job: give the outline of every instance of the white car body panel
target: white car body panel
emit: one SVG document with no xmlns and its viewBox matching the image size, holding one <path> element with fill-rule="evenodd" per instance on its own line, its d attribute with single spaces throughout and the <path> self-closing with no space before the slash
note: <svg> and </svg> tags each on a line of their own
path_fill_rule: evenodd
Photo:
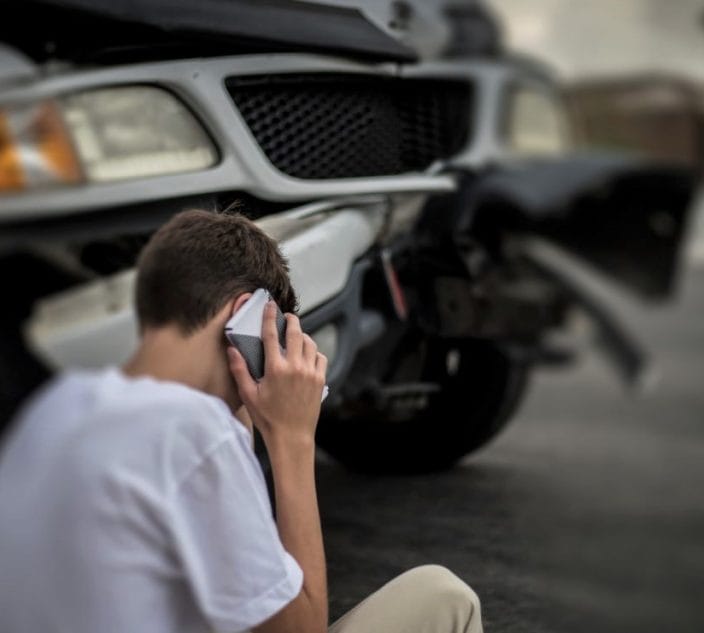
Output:
<svg viewBox="0 0 704 633">
<path fill-rule="evenodd" d="M 95 367 L 124 362 L 134 350 L 138 335 L 133 301 L 136 272 L 131 270 L 40 300 L 26 325 L 25 334 L 28 344 L 37 355 L 53 368 L 82 367 Z M 292 283 L 299 296 L 300 315 L 309 312 L 337 294 L 344 288 L 352 265 L 374 242 L 383 224 L 385 207 L 373 204 L 364 209 L 335 209 L 334 213 L 321 212 L 310 216 L 304 208 L 263 218 L 256 223 L 280 243 L 280 248 L 289 261 Z"/>
</svg>

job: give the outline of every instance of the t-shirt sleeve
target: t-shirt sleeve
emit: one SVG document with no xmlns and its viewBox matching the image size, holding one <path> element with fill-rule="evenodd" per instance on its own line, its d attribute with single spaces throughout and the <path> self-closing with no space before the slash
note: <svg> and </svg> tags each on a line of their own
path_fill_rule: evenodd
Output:
<svg viewBox="0 0 704 633">
<path fill-rule="evenodd" d="M 195 600 L 207 621 L 219 633 L 231 633 L 248 630 L 269 618 L 295 598 L 301 590 L 303 575 L 301 568 L 281 543 L 273 516 L 261 467 L 247 442 L 244 432 L 233 432 L 211 447 L 197 464 L 193 466 L 178 484 L 170 509 L 174 543 Z"/>
</svg>

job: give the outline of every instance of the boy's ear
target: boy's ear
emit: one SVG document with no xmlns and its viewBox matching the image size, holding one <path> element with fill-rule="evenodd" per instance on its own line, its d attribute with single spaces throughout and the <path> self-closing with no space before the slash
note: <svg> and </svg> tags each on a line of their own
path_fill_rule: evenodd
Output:
<svg viewBox="0 0 704 633">
<path fill-rule="evenodd" d="M 249 292 L 245 292 L 232 299 L 231 303 L 230 316 L 236 313 L 252 295 L 253 293 Z"/>
</svg>

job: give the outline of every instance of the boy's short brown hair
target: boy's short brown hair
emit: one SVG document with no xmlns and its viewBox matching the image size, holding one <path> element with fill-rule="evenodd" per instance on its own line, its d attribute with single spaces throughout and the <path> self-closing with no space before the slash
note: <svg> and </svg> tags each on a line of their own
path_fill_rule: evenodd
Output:
<svg viewBox="0 0 704 633">
<path fill-rule="evenodd" d="M 296 295 L 290 283 L 288 266 L 276 243 L 251 221 L 240 214 L 217 213 L 201 210 L 190 210 L 176 214 L 152 236 L 139 257 L 136 292 L 136 308 L 140 329 L 176 323 L 184 334 L 189 334 L 202 327 L 220 311 L 227 302 L 243 292 L 252 292 L 260 287 L 268 289 L 283 312 L 295 312 L 297 305 Z"/>
</svg>

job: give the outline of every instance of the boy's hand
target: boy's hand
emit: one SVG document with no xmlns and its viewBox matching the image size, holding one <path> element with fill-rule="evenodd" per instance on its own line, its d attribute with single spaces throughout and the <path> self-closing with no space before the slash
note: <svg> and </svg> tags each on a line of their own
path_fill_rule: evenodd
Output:
<svg viewBox="0 0 704 633">
<path fill-rule="evenodd" d="M 302 332 L 299 319 L 291 314 L 286 314 L 286 350 L 283 354 L 279 346 L 275 322 L 276 312 L 274 302 L 269 302 L 264 311 L 262 334 L 265 356 L 265 374 L 258 384 L 250 375 L 243 357 L 233 346 L 228 348 L 229 365 L 241 398 L 266 443 L 280 439 L 309 441 L 313 439 L 320 411 L 322 393 L 327 365 L 327 358 L 317 351 L 317 347 L 312 338 Z"/>
</svg>

